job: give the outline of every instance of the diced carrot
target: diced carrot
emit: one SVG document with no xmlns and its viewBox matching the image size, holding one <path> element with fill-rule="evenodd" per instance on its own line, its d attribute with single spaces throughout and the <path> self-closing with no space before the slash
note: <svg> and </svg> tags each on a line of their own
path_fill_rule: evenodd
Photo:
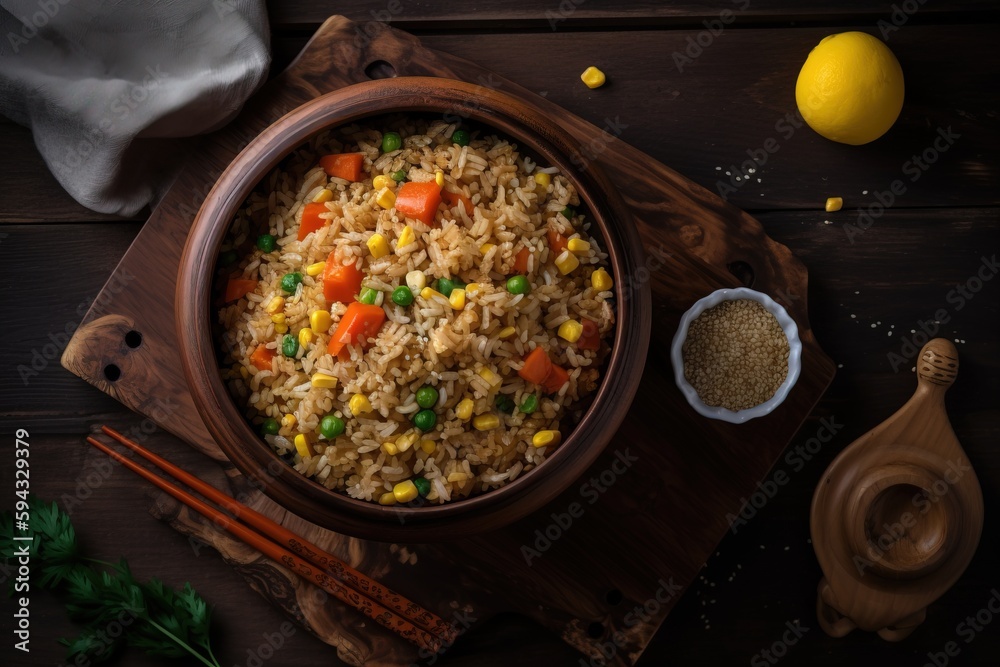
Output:
<svg viewBox="0 0 1000 667">
<path fill-rule="evenodd" d="M 319 163 L 329 176 L 335 177 L 354 182 L 363 180 L 363 163 L 364 157 L 362 153 L 344 153 L 342 154 L 332 154 L 321 157 Z"/>
<path fill-rule="evenodd" d="M 257 281 L 245 279 L 231 278 L 227 284 L 225 292 L 225 302 L 231 302 L 239 299 L 251 292 L 257 287 Z"/>
<path fill-rule="evenodd" d="M 434 182 L 411 182 L 403 183 L 396 194 L 395 209 L 402 215 L 416 219 L 433 226 L 437 209 L 441 199 L 441 188 Z"/>
<path fill-rule="evenodd" d="M 347 356 L 347 345 L 360 345 L 367 348 L 369 338 L 373 338 L 379 331 L 385 320 L 385 311 L 379 306 L 365 304 L 355 301 L 348 306 L 328 344 L 328 352 L 343 359 Z"/>
<path fill-rule="evenodd" d="M 307 203 L 303 209 L 301 221 L 298 232 L 298 240 L 301 241 L 309 234 L 321 228 L 330 221 L 320 217 L 320 213 L 326 213 L 327 209 L 324 203 Z"/>
<path fill-rule="evenodd" d="M 345 303 L 352 302 L 360 290 L 364 274 L 361 270 L 357 269 L 355 264 L 344 265 L 337 262 L 332 251 L 326 262 L 323 275 L 324 295 L 328 305 L 338 302 Z"/>
<path fill-rule="evenodd" d="M 471 216 L 473 211 L 473 206 L 470 198 L 461 193 L 457 193 L 445 190 L 442 190 L 441 195 L 442 199 L 446 204 L 449 209 L 455 208 L 458 203 L 461 202 L 466 214 Z"/>
<path fill-rule="evenodd" d="M 553 258 L 558 257 L 563 251 L 567 249 L 568 239 L 561 234 L 550 229 L 547 233 L 548 242 L 551 249 Z"/>
<path fill-rule="evenodd" d="M 528 270 L 528 261 L 531 253 L 527 247 L 524 247 L 515 255 L 514 268 L 515 273 L 520 274 L 526 274 Z"/>
<path fill-rule="evenodd" d="M 600 338 L 599 329 L 597 323 L 590 319 L 582 318 L 581 322 L 582 326 L 582 332 L 580 337 L 577 342 L 578 349 L 585 350 L 598 350 L 600 346 Z"/>
<path fill-rule="evenodd" d="M 261 344 L 254 351 L 250 357 L 250 362 L 260 370 L 271 370 L 272 366 L 272 361 L 276 354 L 276 350 L 268 348 L 265 345 Z"/>
<path fill-rule="evenodd" d="M 524 360 L 524 364 L 518 373 L 523 379 L 534 384 L 542 384 L 548 376 L 553 366 L 545 350 L 540 347 L 536 347 Z"/>
<path fill-rule="evenodd" d="M 557 393 L 569 379 L 568 372 L 553 363 L 549 373 L 541 385 L 548 393 Z"/>
</svg>

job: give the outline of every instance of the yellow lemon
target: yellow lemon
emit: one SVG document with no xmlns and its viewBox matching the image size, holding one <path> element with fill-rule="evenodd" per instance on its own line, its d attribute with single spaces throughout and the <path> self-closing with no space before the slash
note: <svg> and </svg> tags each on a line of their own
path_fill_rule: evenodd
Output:
<svg viewBox="0 0 1000 667">
<path fill-rule="evenodd" d="M 799 74 L 796 84 L 796 102 L 800 113 L 808 125 L 819 134 L 831 140 L 852 145 L 861 145 L 879 138 L 894 124 L 901 110 L 904 97 L 904 79 L 900 65 L 890 49 L 877 38 L 862 32 L 846 32 L 825 37 L 809 54 Z"/>
</svg>

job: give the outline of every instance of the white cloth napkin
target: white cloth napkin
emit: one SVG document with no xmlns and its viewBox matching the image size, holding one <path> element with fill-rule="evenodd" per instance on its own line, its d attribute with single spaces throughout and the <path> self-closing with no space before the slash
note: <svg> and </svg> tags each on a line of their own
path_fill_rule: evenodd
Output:
<svg viewBox="0 0 1000 667">
<path fill-rule="evenodd" d="M 263 0 L 162 0 L 157 2 L 80 0 L 0 0 L 0 114 L 31 128 L 36 145 L 56 178 L 77 201 L 95 211 L 130 216 L 161 196 L 172 179 L 186 143 L 177 140 L 210 131 L 228 122 L 265 78 L 270 64 L 268 21 Z"/>
</svg>

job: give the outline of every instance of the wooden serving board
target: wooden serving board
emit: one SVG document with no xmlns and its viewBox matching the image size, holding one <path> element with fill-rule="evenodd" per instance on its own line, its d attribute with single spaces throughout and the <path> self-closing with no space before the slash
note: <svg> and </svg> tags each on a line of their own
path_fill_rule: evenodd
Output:
<svg viewBox="0 0 1000 667">
<path fill-rule="evenodd" d="M 340 16 L 325 22 L 294 63 L 257 94 L 233 123 L 207 138 L 157 206 L 66 349 L 61 363 L 73 372 L 223 464 L 218 481 L 257 508 L 444 617 L 471 626 L 501 612 L 518 612 L 539 621 L 586 655 L 620 665 L 633 664 L 729 527 L 725 515 L 740 512 L 740 501 L 768 471 L 832 380 L 835 367 L 815 341 L 808 322 L 806 268 L 783 246 L 768 238 L 756 220 L 620 140 L 479 65 L 424 48 L 417 38 L 373 22 L 362 27 Z M 360 540 L 321 529 L 287 513 L 251 487 L 211 441 L 193 404 L 178 363 L 173 299 L 180 254 L 193 217 L 218 175 L 246 143 L 277 118 L 316 96 L 368 78 L 366 72 L 455 78 L 499 89 L 537 107 L 574 136 L 587 154 L 613 179 L 632 210 L 647 252 L 646 269 L 630 279 L 650 281 L 654 308 L 651 347 L 638 395 L 620 431 L 584 478 L 547 507 L 501 531 L 454 543 L 400 546 Z M 739 426 L 697 416 L 673 383 L 668 350 L 681 314 L 697 299 L 719 287 L 740 285 L 737 275 L 782 303 L 798 324 L 803 344 L 802 375 L 785 402 L 770 415 Z M 340 657 L 352 665 L 428 664 L 430 658 L 339 603 L 320 599 L 314 588 L 165 498 L 152 510 L 179 530 L 214 546 L 260 593 L 337 650 Z"/>
</svg>

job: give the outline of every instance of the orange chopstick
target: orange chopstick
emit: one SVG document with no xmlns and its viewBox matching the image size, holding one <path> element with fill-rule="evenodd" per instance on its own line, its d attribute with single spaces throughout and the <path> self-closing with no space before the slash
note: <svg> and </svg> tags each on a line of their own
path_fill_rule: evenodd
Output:
<svg viewBox="0 0 1000 667">
<path fill-rule="evenodd" d="M 101 429 L 106 435 L 139 454 L 161 469 L 220 506 L 238 519 L 259 531 L 281 546 L 289 550 L 342 581 L 349 587 L 389 608 L 418 626 L 448 642 L 454 641 L 458 631 L 436 615 L 356 570 L 338 558 L 222 492 L 131 440 L 124 435 L 105 425 Z"/>
<path fill-rule="evenodd" d="M 87 437 L 88 442 L 137 474 L 212 521 L 215 525 L 225 529 L 249 545 L 303 577 L 309 580 L 342 602 L 354 608 L 376 622 L 423 649 L 436 653 L 442 646 L 441 638 L 415 626 L 411 622 L 358 592 L 341 584 L 338 580 L 321 571 L 317 571 L 314 566 L 291 552 L 248 528 L 232 518 L 118 453 L 93 437 Z"/>
</svg>

